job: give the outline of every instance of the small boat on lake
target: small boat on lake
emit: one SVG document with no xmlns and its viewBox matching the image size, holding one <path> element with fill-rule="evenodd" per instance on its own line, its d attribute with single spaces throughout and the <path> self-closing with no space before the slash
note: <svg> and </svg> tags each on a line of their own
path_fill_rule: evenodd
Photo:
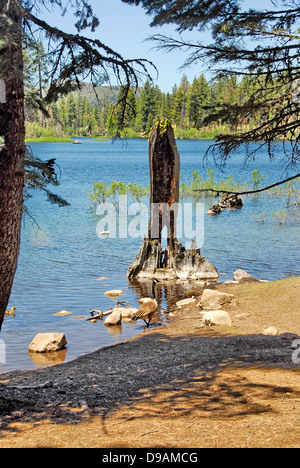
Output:
<svg viewBox="0 0 300 468">
<path fill-rule="evenodd" d="M 81 144 L 83 143 L 78 140 L 76 140 L 72 143 L 75 144 Z"/>
</svg>

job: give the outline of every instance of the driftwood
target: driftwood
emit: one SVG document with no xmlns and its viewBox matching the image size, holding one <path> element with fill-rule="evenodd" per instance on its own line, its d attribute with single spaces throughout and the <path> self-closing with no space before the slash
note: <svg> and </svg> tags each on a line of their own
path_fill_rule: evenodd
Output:
<svg viewBox="0 0 300 468">
<path fill-rule="evenodd" d="M 104 317 L 111 314 L 113 312 L 113 308 L 112 308 L 109 310 L 104 312 L 96 309 L 94 309 L 90 311 L 91 317 L 87 319 L 87 321 L 100 320 Z"/>
<path fill-rule="evenodd" d="M 148 237 L 144 239 L 135 260 L 128 270 L 127 279 L 142 278 L 168 280 L 179 278 L 208 279 L 218 279 L 218 273 L 216 269 L 201 254 L 194 240 L 190 249 L 186 250 L 177 239 L 176 234 L 179 194 L 180 156 L 178 152 L 173 130 L 168 120 L 157 121 L 151 132 L 149 142 L 150 190 L 150 215 L 148 231 Z M 162 249 L 162 231 L 166 226 L 167 232 L 167 249 Z"/>
<path fill-rule="evenodd" d="M 103 312 L 99 310 L 95 309 L 90 311 L 91 317 L 86 320 L 88 321 L 92 321 L 101 320 L 103 316 Z"/>
<path fill-rule="evenodd" d="M 91 317 L 87 319 L 87 321 L 91 321 L 102 320 L 102 318 L 109 315 L 121 305 L 128 304 L 126 307 L 130 308 L 130 305 L 128 301 L 124 300 L 125 301 L 118 301 L 116 305 L 116 308 L 111 307 L 111 309 L 106 311 L 102 311 L 97 309 L 94 309 L 90 311 Z"/>
</svg>

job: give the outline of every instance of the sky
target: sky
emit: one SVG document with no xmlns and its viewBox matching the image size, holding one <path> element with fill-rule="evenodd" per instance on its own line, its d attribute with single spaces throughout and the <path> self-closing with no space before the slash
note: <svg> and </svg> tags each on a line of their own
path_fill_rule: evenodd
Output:
<svg viewBox="0 0 300 468">
<path fill-rule="evenodd" d="M 83 31 L 83 35 L 97 38 L 127 59 L 132 58 L 144 58 L 153 62 L 159 70 L 158 78 L 155 71 L 150 69 L 154 82 L 164 92 L 171 92 L 175 84 L 179 85 L 184 73 L 190 82 L 201 74 L 209 74 L 204 64 L 198 63 L 191 68 L 180 69 L 187 57 L 186 53 L 179 51 L 169 53 L 155 50 L 153 42 L 147 40 L 151 35 L 162 34 L 179 38 L 175 26 L 167 25 L 160 27 L 150 27 L 151 17 L 140 7 L 125 4 L 120 0 L 90 0 L 93 9 L 100 21 L 100 25 L 94 34 L 87 30 Z M 51 24 L 69 32 L 77 33 L 74 27 L 75 20 L 73 15 L 69 13 L 63 17 L 58 14 L 50 14 L 48 11 L 44 18 Z M 270 0 L 244 0 L 244 7 L 269 9 L 271 4 Z M 181 37 L 195 42 L 199 40 L 209 40 L 209 36 L 206 32 L 201 37 L 199 31 L 184 32 Z M 112 79 L 112 85 L 116 84 L 116 80 Z"/>
</svg>

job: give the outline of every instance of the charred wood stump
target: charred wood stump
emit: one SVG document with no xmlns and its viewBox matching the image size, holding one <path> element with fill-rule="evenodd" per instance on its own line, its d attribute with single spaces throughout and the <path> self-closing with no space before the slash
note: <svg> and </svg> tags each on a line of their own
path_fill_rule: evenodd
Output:
<svg viewBox="0 0 300 468">
<path fill-rule="evenodd" d="M 177 239 L 176 232 L 179 197 L 180 156 L 177 147 L 172 127 L 168 120 L 157 120 L 150 134 L 149 147 L 150 187 L 150 215 L 148 233 L 148 237 L 144 239 L 135 260 L 127 272 L 128 279 L 138 278 L 168 280 L 180 278 L 185 279 L 218 279 L 217 269 L 207 261 L 201 254 L 194 240 L 190 249 L 186 250 Z M 162 249 L 162 231 L 165 227 L 167 231 L 167 249 Z"/>
<path fill-rule="evenodd" d="M 207 214 L 213 215 L 218 214 L 222 212 L 227 209 L 230 210 L 235 210 L 240 208 L 243 207 L 243 202 L 241 198 L 236 194 L 231 194 L 233 195 L 227 195 L 223 196 L 219 202 L 211 207 L 208 211 Z"/>
</svg>

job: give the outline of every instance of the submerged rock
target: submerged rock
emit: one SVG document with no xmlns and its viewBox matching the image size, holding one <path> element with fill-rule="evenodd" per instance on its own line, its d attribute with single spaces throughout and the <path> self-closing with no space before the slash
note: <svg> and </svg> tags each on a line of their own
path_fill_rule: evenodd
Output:
<svg viewBox="0 0 300 468">
<path fill-rule="evenodd" d="M 66 311 L 67 310 L 63 310 L 59 312 L 58 312 L 52 315 L 57 316 L 63 316 L 72 315 L 72 312 Z"/>
<path fill-rule="evenodd" d="M 123 291 L 121 290 L 109 290 L 111 291 L 107 291 L 103 294 L 106 296 L 111 297 L 115 297 L 119 296 L 123 294 Z"/>
</svg>

